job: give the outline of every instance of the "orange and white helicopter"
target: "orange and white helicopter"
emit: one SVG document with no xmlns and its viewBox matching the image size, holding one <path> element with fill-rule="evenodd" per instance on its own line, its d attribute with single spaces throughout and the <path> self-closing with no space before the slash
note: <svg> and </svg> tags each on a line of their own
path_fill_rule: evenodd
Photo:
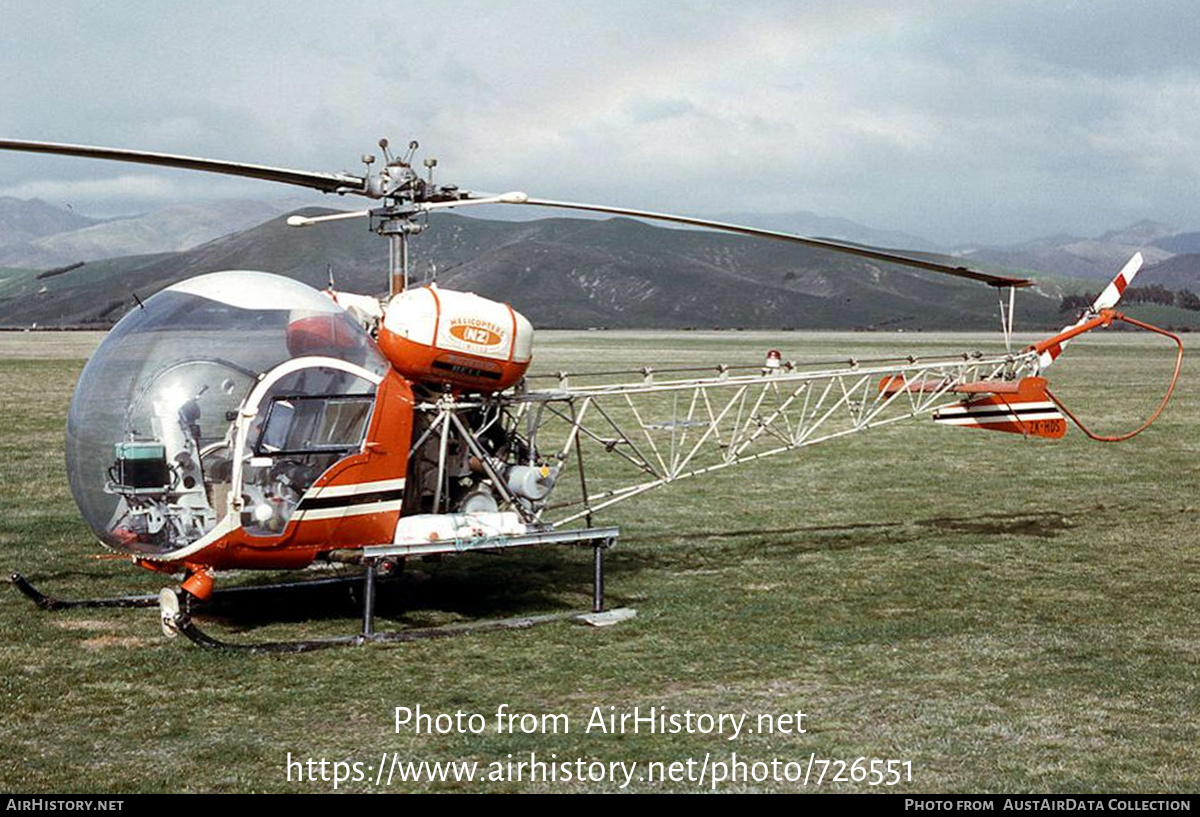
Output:
<svg viewBox="0 0 1200 817">
<path fill-rule="evenodd" d="M 66 452 L 71 491 L 85 519 L 102 543 L 150 570 L 183 575 L 181 586 L 152 597 L 63 601 L 45 596 L 17 573 L 13 583 L 44 607 L 159 604 L 165 631 L 211 646 L 222 644 L 197 629 L 189 614 L 191 603 L 212 596 L 216 572 L 229 569 L 294 569 L 326 561 L 364 566 L 363 632 L 345 638 L 240 647 L 288 650 L 436 635 L 431 631 L 374 632 L 375 572 L 414 556 L 565 543 L 595 548 L 594 613 L 603 611 L 603 550 L 617 540 L 617 528 L 593 526 L 595 513 L 658 487 L 926 414 L 943 424 L 1053 438 L 1064 435 L 1069 414 L 1048 389 L 1043 373 L 1073 337 L 1119 320 L 1171 337 L 1177 345 L 1176 379 L 1183 353 L 1178 337 L 1113 311 L 1142 262 L 1136 254 L 1077 323 L 1026 349 L 1012 349 L 1014 293 L 1031 281 L 872 248 L 669 214 L 534 198 L 520 192 L 480 196 L 431 181 L 412 168 L 415 141 L 404 158 L 393 158 L 384 139 L 381 168 L 367 155 L 363 175 L 322 173 L 120 149 L 0 139 L 0 149 L 114 160 L 229 174 L 378 200 L 373 209 L 287 221 L 295 227 L 364 216 L 391 243 L 388 299 L 315 289 L 285 277 L 245 270 L 213 272 L 167 287 L 128 313 L 99 346 L 81 375 L 68 415 Z M 533 326 L 509 305 L 435 285 L 409 287 L 408 239 L 424 228 L 420 217 L 434 210 L 482 204 L 537 206 L 635 217 L 778 240 L 971 279 L 997 289 L 1006 352 L 802 367 L 771 353 L 760 367 L 559 374 L 545 387 L 526 375 L 533 354 Z M 608 458 L 599 470 L 584 469 L 593 454 Z"/>
</svg>

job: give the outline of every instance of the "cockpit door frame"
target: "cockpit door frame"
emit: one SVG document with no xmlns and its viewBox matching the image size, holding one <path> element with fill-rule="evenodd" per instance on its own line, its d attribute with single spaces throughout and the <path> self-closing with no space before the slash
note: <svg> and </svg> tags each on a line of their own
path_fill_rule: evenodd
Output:
<svg viewBox="0 0 1200 817">
<path fill-rule="evenodd" d="M 235 421 L 235 442 L 233 450 L 233 463 L 227 513 L 234 519 L 239 519 L 244 506 L 243 493 L 244 466 L 249 444 L 249 434 L 272 387 L 283 378 L 302 370 L 312 368 L 330 369 L 343 372 L 367 381 L 377 388 L 383 380 L 383 376 L 357 365 L 336 358 L 321 356 L 311 356 L 290 359 L 264 374 L 242 403 Z"/>
</svg>

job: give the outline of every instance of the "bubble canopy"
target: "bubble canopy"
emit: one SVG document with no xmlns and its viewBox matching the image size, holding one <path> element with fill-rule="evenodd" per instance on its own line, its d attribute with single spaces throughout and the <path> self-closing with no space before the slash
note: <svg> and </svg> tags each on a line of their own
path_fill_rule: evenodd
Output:
<svg viewBox="0 0 1200 817">
<path fill-rule="evenodd" d="M 366 332 L 330 298 L 305 284 L 269 273 L 241 270 L 210 273 L 167 287 L 125 316 L 104 339 L 83 370 L 67 416 L 66 462 L 71 491 L 87 523 L 106 545 L 133 552 L 160 553 L 178 549 L 208 532 L 227 511 L 234 417 L 259 377 L 296 356 L 334 357 L 381 376 L 389 367 Z M 369 394 L 373 387 L 363 379 L 344 373 L 312 374 L 321 394 Z M 303 375 L 290 377 L 280 386 L 299 393 L 305 392 Z"/>
</svg>

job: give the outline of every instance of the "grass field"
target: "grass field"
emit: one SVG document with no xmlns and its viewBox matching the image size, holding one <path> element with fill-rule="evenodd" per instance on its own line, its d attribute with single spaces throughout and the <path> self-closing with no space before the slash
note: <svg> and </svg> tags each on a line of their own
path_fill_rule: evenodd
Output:
<svg viewBox="0 0 1200 817">
<path fill-rule="evenodd" d="M 665 490 L 616 507 L 606 520 L 624 531 L 608 562 L 608 602 L 638 608 L 638 618 L 604 630 L 557 623 L 522 631 L 284 656 L 212 652 L 161 637 L 155 610 L 39 612 L 12 588 L 0 596 L 0 789 L 26 792 L 325 791 L 332 782 L 287 782 L 286 756 L 362 762 L 371 773 L 339 790 L 375 790 L 373 769 L 385 752 L 416 761 L 471 761 L 546 760 L 639 761 L 631 789 L 696 791 L 698 783 L 638 781 L 651 761 L 788 761 L 877 759 L 911 761 L 911 779 L 886 790 L 898 792 L 1193 792 L 1200 788 L 1200 377 L 1193 357 L 1162 420 L 1139 438 L 1116 446 L 1091 443 L 1075 430 L 1057 442 L 933 426 L 927 419 L 893 426 Z M 23 571 L 49 592 L 69 596 L 156 591 L 165 580 L 117 561 L 89 560 L 96 549 L 65 487 L 62 429 L 73 384 L 97 336 L 78 334 L 0 334 L 0 567 Z M 479 555 L 417 565 L 383 600 L 381 628 L 585 608 L 590 592 L 590 552 L 549 549 L 499 557 Z M 540 335 L 536 366 L 543 371 L 620 363 L 757 362 L 771 345 L 800 360 L 969 350 L 994 341 L 988 336 L 595 332 Z M 1166 384 L 1169 350 L 1141 336 L 1110 333 L 1075 344 L 1051 373 L 1056 391 L 1102 431 L 1136 426 Z M 676 713 L 804 714 L 805 734 L 600 734 L 583 730 L 594 707 L 619 713 L 654 706 Z M 232 639 L 253 640 L 354 632 L 358 620 L 351 600 L 328 594 L 266 609 L 243 606 L 203 625 Z M 483 734 L 394 732 L 393 707 L 417 707 L 428 713 L 479 713 L 488 719 Z M 619 789 L 619 782 L 395 782 L 387 790 L 572 791 Z M 514 713 L 568 714 L 569 734 L 499 734 L 494 715 L 503 703 Z M 807 790 L 800 783 L 739 781 L 719 790 Z M 825 780 L 818 790 L 865 792 L 884 788 Z"/>
</svg>

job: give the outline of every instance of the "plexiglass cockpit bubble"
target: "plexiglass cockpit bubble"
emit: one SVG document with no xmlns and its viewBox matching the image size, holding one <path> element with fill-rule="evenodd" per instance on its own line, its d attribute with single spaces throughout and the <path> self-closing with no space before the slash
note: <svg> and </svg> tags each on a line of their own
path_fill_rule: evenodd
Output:
<svg viewBox="0 0 1200 817">
<path fill-rule="evenodd" d="M 103 341 L 84 369 L 68 412 L 66 458 L 71 491 L 86 521 L 103 543 L 115 548 L 142 553 L 164 553 L 186 546 L 214 528 L 228 510 L 236 415 L 259 377 L 294 357 L 331 356 L 381 376 L 388 366 L 368 334 L 327 296 L 299 282 L 262 272 L 226 271 L 202 276 L 168 287 L 125 316 Z M 351 394 L 362 400 L 365 380 L 324 372 L 320 391 L 326 395 Z"/>
</svg>

